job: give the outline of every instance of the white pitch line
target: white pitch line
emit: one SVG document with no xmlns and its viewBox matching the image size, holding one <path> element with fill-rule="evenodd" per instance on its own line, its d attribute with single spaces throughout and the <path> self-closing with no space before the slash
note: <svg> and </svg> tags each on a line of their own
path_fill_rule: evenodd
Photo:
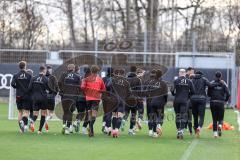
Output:
<svg viewBox="0 0 240 160">
<path fill-rule="evenodd" d="M 189 146 L 185 151 L 180 160 L 188 160 L 194 148 L 195 148 L 199 141 L 198 139 L 194 139 Z"/>
</svg>

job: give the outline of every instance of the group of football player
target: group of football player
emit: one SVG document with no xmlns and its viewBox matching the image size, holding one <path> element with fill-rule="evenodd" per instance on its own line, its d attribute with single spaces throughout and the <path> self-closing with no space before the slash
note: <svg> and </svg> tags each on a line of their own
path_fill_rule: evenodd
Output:
<svg viewBox="0 0 240 160">
<path fill-rule="evenodd" d="M 14 75 L 11 84 L 12 87 L 16 89 L 16 102 L 19 113 L 18 116 L 18 121 L 21 133 L 25 133 L 29 130 L 35 132 L 35 122 L 41 114 L 38 134 L 42 133 L 43 127 L 48 133 L 49 127 L 48 122 L 54 115 L 55 102 L 56 94 L 60 95 L 61 99 L 62 112 L 57 116 L 63 120 L 62 134 L 68 135 L 74 132 L 80 132 L 80 125 L 82 121 L 82 134 L 88 134 L 90 138 L 94 136 L 94 126 L 97 116 L 99 116 L 99 107 L 102 107 L 103 113 L 103 119 L 102 132 L 115 138 L 119 137 L 121 131 L 124 131 L 126 121 L 130 122 L 128 133 L 130 136 L 134 136 L 138 130 L 142 130 L 142 123 L 147 121 L 149 132 L 149 136 L 156 138 L 162 135 L 163 131 L 162 128 L 164 120 L 164 109 L 168 101 L 168 83 L 162 79 L 163 73 L 160 69 L 156 68 L 152 69 L 145 69 L 132 66 L 128 68 L 122 67 L 108 67 L 106 76 L 102 78 L 99 74 L 101 70 L 98 65 L 87 65 L 83 67 L 82 72 L 78 65 L 72 64 L 68 64 L 65 71 L 56 77 L 53 74 L 53 70 L 51 66 L 40 66 L 38 75 L 33 76 L 33 71 L 27 68 L 27 64 L 25 61 L 19 62 L 19 72 Z M 183 139 L 184 134 L 184 130 L 188 127 L 190 134 L 193 134 L 192 127 L 197 138 L 200 136 L 204 124 L 205 112 L 208 97 L 210 97 L 210 106 L 213 122 L 213 135 L 216 138 L 222 135 L 222 129 L 225 103 L 229 100 L 230 96 L 229 90 L 226 84 L 222 79 L 222 73 L 218 71 L 215 74 L 215 79 L 210 83 L 201 71 L 195 71 L 190 67 L 186 69 L 179 69 L 179 74 L 172 83 L 170 91 L 174 97 L 173 104 L 178 139 Z M 147 120 L 144 122 L 144 107 L 146 111 Z M 192 116 L 195 124 L 192 126 Z"/>
</svg>

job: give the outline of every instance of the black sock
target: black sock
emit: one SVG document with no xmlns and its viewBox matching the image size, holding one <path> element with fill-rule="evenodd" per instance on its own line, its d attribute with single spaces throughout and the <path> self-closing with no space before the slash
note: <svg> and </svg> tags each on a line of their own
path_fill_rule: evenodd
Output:
<svg viewBox="0 0 240 160">
<path fill-rule="evenodd" d="M 69 128 L 71 126 L 72 122 L 71 121 L 67 121 L 67 127 Z"/>
<path fill-rule="evenodd" d="M 130 124 L 130 129 L 133 129 L 135 125 L 135 119 L 131 119 Z"/>
<path fill-rule="evenodd" d="M 157 123 L 154 121 L 152 125 L 153 128 L 153 132 L 156 132 Z"/>
<path fill-rule="evenodd" d="M 38 116 L 34 115 L 33 116 L 32 120 L 35 122 L 36 121 Z"/>
<path fill-rule="evenodd" d="M 45 116 L 41 116 L 40 122 L 39 131 L 42 131 L 42 129 L 45 123 L 45 119 L 46 117 Z"/>
<path fill-rule="evenodd" d="M 84 121 L 83 126 L 85 128 L 87 128 L 87 126 L 89 123 L 89 121 Z"/>
<path fill-rule="evenodd" d="M 23 120 L 25 127 L 28 123 L 28 118 L 26 117 L 22 117 L 22 122 Z"/>
<path fill-rule="evenodd" d="M 116 127 L 117 123 L 117 119 L 118 118 L 114 117 L 112 119 L 112 125 L 113 129 L 116 129 L 117 125 Z"/>
<path fill-rule="evenodd" d="M 148 122 L 149 131 L 150 130 L 154 129 L 153 128 L 153 123 L 150 119 Z"/>
<path fill-rule="evenodd" d="M 94 117 L 93 116 L 89 124 L 90 130 L 93 134 L 93 128 L 95 121 L 96 118 Z"/>
<path fill-rule="evenodd" d="M 108 115 L 105 119 L 106 124 L 104 125 L 107 127 L 111 127 L 111 124 L 112 118 L 109 116 Z"/>
<path fill-rule="evenodd" d="M 117 127 L 116 125 L 117 129 L 119 129 L 121 125 L 122 119 L 123 118 L 119 117 L 117 119 Z"/>
</svg>

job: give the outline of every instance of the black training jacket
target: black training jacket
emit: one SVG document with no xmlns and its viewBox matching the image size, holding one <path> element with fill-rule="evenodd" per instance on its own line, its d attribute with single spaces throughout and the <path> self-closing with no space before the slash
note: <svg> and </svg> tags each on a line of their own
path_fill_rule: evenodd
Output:
<svg viewBox="0 0 240 160">
<path fill-rule="evenodd" d="M 208 81 L 209 80 L 202 75 L 200 74 L 195 74 L 192 78 L 192 80 L 191 78 L 195 91 L 196 92 L 192 95 L 191 99 L 196 100 L 206 100 L 207 95 L 206 90 L 206 88 L 211 86 L 211 83 Z"/>
<path fill-rule="evenodd" d="M 41 74 L 37 75 L 39 76 L 34 76 L 31 80 L 29 87 L 29 91 L 31 92 L 31 96 L 33 100 L 40 100 L 45 99 L 47 98 L 47 94 L 52 91 L 49 87 L 48 84 L 48 79 L 45 75 Z"/>
<path fill-rule="evenodd" d="M 54 99 L 57 94 L 59 91 L 58 83 L 57 79 L 54 75 L 50 74 L 47 74 L 46 76 L 48 79 L 48 85 L 50 89 L 51 87 L 51 90 L 48 94 L 48 99 Z"/>
<path fill-rule="evenodd" d="M 187 103 L 191 95 L 193 95 L 195 92 L 194 87 L 191 81 L 192 80 L 186 79 L 188 78 L 181 76 L 183 77 L 178 77 L 175 81 L 174 79 L 173 85 L 171 89 L 171 92 L 173 96 L 175 96 L 174 102 L 177 103 Z"/>
<path fill-rule="evenodd" d="M 18 73 L 14 74 L 14 75 L 12 79 L 11 86 L 16 89 L 16 96 L 20 96 L 23 97 L 28 95 L 28 89 L 32 76 L 24 70 L 19 71 Z"/>
<path fill-rule="evenodd" d="M 230 97 L 230 93 L 228 88 L 225 82 L 221 80 L 218 79 L 211 82 L 211 84 L 215 86 L 213 87 L 209 87 L 208 92 L 208 96 L 210 97 L 210 101 L 213 102 L 224 102 L 228 101 Z"/>
<path fill-rule="evenodd" d="M 115 95 L 119 98 L 121 98 L 121 100 L 124 100 L 131 95 L 130 86 L 130 85 L 126 78 L 121 76 L 114 76 L 112 77 L 111 77 L 106 85 L 106 89 L 107 87 L 111 92 L 115 93 Z"/>
<path fill-rule="evenodd" d="M 166 104 L 167 103 L 168 95 L 168 88 L 167 83 L 160 78 L 161 79 L 153 79 L 148 81 L 145 85 L 146 85 L 146 89 L 145 93 L 148 103 L 162 104 Z"/>
<path fill-rule="evenodd" d="M 58 83 L 59 85 L 60 93 L 59 91 L 60 95 L 65 96 L 74 96 L 74 97 L 79 95 L 80 93 L 80 85 L 81 79 L 79 75 L 72 71 L 67 71 L 69 72 L 64 72 L 61 76 Z"/>
</svg>

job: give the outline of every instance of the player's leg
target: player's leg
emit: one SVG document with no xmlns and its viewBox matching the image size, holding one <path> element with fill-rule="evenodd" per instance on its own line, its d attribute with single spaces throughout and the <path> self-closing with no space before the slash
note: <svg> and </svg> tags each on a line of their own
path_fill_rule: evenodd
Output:
<svg viewBox="0 0 240 160">
<path fill-rule="evenodd" d="M 38 117 L 39 113 L 39 107 L 40 109 L 38 101 L 34 100 L 33 103 L 33 115 L 32 122 L 30 124 L 30 128 L 31 132 L 34 132 L 35 130 L 35 123 Z"/>
<path fill-rule="evenodd" d="M 111 128 L 112 120 L 112 115 L 113 117 L 112 112 L 108 112 L 110 113 L 107 113 L 103 116 L 105 116 L 105 120 L 104 133 L 110 135 L 111 135 L 112 127 Z"/>
<path fill-rule="evenodd" d="M 198 111 L 199 121 L 197 130 L 200 136 L 200 132 L 201 133 L 204 122 L 205 115 L 206 101 L 205 100 L 201 100 L 200 102 L 199 100 L 199 104 L 197 110 L 198 108 Z"/>
<path fill-rule="evenodd" d="M 89 123 L 88 116 L 89 118 L 88 114 L 88 110 L 87 112 L 86 110 L 84 120 L 82 127 L 82 134 L 87 135 L 88 134 L 87 131 L 87 127 Z"/>
<path fill-rule="evenodd" d="M 16 97 L 16 101 L 18 112 L 18 122 L 21 134 L 22 132 L 23 134 L 24 128 L 24 122 L 22 120 L 23 111 L 22 100 L 20 96 L 18 96 Z"/>
<path fill-rule="evenodd" d="M 181 103 L 180 106 L 180 137 L 178 138 L 183 139 L 184 131 L 185 127 L 185 123 L 186 124 L 188 120 L 188 115 L 187 110 L 188 106 L 187 108 L 187 103 Z"/>
<path fill-rule="evenodd" d="M 96 101 L 91 101 L 91 110 L 90 114 L 91 114 L 89 121 L 90 119 L 89 124 L 90 131 L 89 136 L 89 137 L 93 137 L 94 135 L 94 123 L 95 123 L 98 112 L 99 105 L 99 101 L 95 100 Z"/>
<path fill-rule="evenodd" d="M 222 135 L 222 129 L 224 116 L 225 108 L 224 107 L 224 103 L 219 103 L 218 106 L 218 136 L 221 137 Z"/>
<path fill-rule="evenodd" d="M 152 114 L 153 113 L 152 110 L 151 104 L 147 99 L 147 107 L 146 105 L 147 111 L 148 125 L 149 132 L 149 136 L 152 136 L 153 132 L 152 117 L 153 119 Z"/>
<path fill-rule="evenodd" d="M 197 133 L 197 129 L 199 125 L 198 122 L 198 103 L 195 102 L 195 100 L 191 100 L 193 101 L 191 102 L 193 107 L 192 106 L 192 111 L 194 123 L 194 129 L 196 135 Z"/>
<path fill-rule="evenodd" d="M 73 102 L 74 104 L 73 100 L 67 98 L 63 98 L 62 100 L 63 116 L 63 128 L 62 133 L 64 134 L 68 134 L 66 135 L 70 134 L 70 127 L 72 123 L 72 110 L 71 110 L 72 108 Z"/>
<path fill-rule="evenodd" d="M 144 105 L 143 101 L 139 101 L 141 102 L 138 102 L 137 106 L 138 118 L 137 123 L 138 129 L 142 130 L 140 129 L 142 129 L 142 125 L 141 122 L 143 121 L 144 109 Z"/>
<path fill-rule="evenodd" d="M 121 127 L 121 131 L 124 131 L 125 124 L 129 116 L 130 112 L 130 106 L 126 105 L 128 106 L 125 106 L 123 119 L 122 122 Z"/>
<path fill-rule="evenodd" d="M 187 112 L 188 112 L 187 116 L 188 114 L 188 118 L 187 123 L 190 135 L 192 135 L 192 107 L 190 108 L 188 108 Z"/>
<path fill-rule="evenodd" d="M 23 100 L 22 98 L 22 103 L 23 107 L 21 108 L 23 108 L 22 113 L 22 120 L 24 124 L 24 131 L 25 133 L 28 129 L 28 120 L 30 108 L 30 102 L 28 98 L 24 98 Z"/>
<path fill-rule="evenodd" d="M 136 119 L 137 107 L 135 106 L 131 106 L 130 109 L 131 112 L 130 123 L 129 133 L 127 134 L 131 135 L 135 135 L 134 126 L 135 128 L 136 123 Z"/>
<path fill-rule="evenodd" d="M 217 127 L 218 120 L 217 109 L 216 103 L 215 102 L 211 102 L 210 105 L 211 112 L 212 116 L 213 124 L 213 134 L 214 138 L 217 138 L 218 136 L 217 129 L 218 125 Z"/>
<path fill-rule="evenodd" d="M 181 133 L 180 123 L 181 119 L 180 110 L 180 104 L 175 102 L 174 101 L 174 106 L 173 104 L 176 117 L 175 120 L 177 131 L 177 137 L 178 139 Z"/>
<path fill-rule="evenodd" d="M 113 119 L 114 117 L 116 118 L 112 120 L 116 121 L 114 122 L 115 124 L 115 128 L 114 126 L 112 134 L 114 138 L 115 138 L 119 137 L 120 133 L 120 131 L 119 131 L 121 126 L 123 115 L 124 110 L 124 106 L 123 102 L 120 102 L 117 107 L 114 111 L 113 114 Z"/>
<path fill-rule="evenodd" d="M 55 103 L 55 99 L 48 99 L 47 102 L 47 111 L 46 109 L 47 113 L 45 123 L 45 128 L 48 133 L 49 128 L 48 121 L 52 119 L 54 113 Z"/>
<path fill-rule="evenodd" d="M 46 118 L 47 114 L 47 110 L 45 109 L 41 109 L 41 114 L 40 123 L 38 131 L 38 134 L 41 134 L 42 133 L 42 129 L 45 123 Z M 45 108 L 47 107 L 42 107 Z"/>
<path fill-rule="evenodd" d="M 162 127 L 164 119 L 164 103 L 163 105 L 159 105 L 158 109 L 157 110 L 157 131 L 158 135 L 160 135 L 161 137 L 162 133 Z"/>
</svg>

